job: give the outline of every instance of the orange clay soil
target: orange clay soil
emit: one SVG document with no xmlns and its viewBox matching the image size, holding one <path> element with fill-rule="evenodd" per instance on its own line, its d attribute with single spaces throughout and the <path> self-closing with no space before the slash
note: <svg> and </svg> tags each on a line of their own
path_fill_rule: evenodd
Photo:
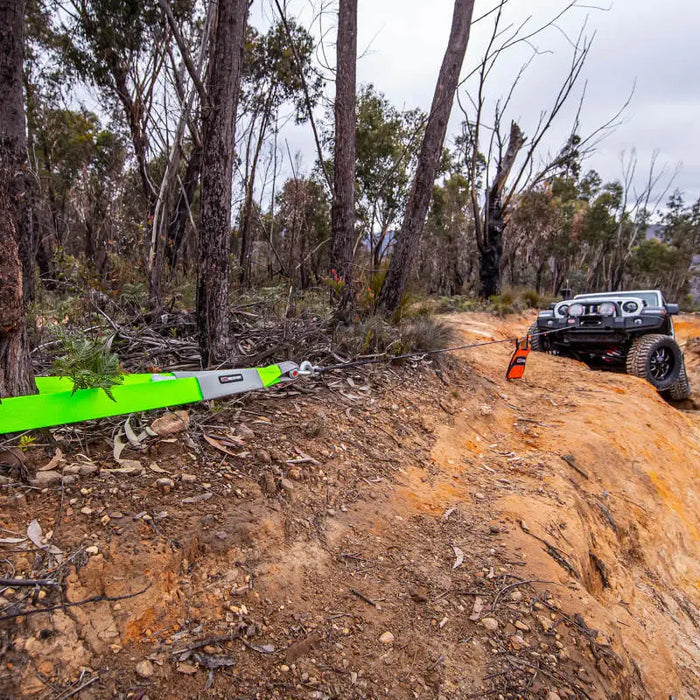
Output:
<svg viewBox="0 0 700 700">
<path fill-rule="evenodd" d="M 63 587 L 32 599 L 34 589 L 0 589 L 0 616 L 88 598 L 145 592 L 121 601 L 101 601 L 0 622 L 0 697 L 160 698 L 561 698 L 699 698 L 700 689 L 700 423 L 692 401 L 679 409 L 666 404 L 646 382 L 621 374 L 594 372 L 576 361 L 532 353 L 522 382 L 504 380 L 510 345 L 463 351 L 436 374 L 433 367 L 381 367 L 307 382 L 211 410 L 192 408 L 189 433 L 148 441 L 147 449 L 122 454 L 143 464 L 142 475 L 114 474 L 109 423 L 59 434 L 67 466 L 90 458 L 100 471 L 43 491 L 5 484 L 0 490 L 0 539 L 18 538 L 35 518 L 69 559 L 58 571 Z M 497 339 L 526 331 L 532 318 L 461 314 L 445 317 L 459 341 Z M 1 575 L 33 578 L 55 564 L 31 544 L 0 543 Z M 700 319 L 686 316 L 676 324 L 692 380 L 700 380 Z M 240 444 L 224 452 L 202 439 L 202 433 L 221 436 L 237 428 Z M 30 465 L 43 466 L 54 452 L 31 446 L 25 454 Z"/>
</svg>

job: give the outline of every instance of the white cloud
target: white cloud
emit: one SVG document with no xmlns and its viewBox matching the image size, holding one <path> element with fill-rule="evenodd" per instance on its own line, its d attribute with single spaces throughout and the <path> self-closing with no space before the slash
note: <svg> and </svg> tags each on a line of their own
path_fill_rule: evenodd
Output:
<svg viewBox="0 0 700 700">
<path fill-rule="evenodd" d="M 510 115 L 521 123 L 526 133 L 532 133 L 541 109 L 549 107 L 570 60 L 571 50 L 564 33 L 574 38 L 585 20 L 588 34 L 597 34 L 581 79 L 587 81 L 587 96 L 582 115 L 582 131 L 593 129 L 611 117 L 623 104 L 636 80 L 636 91 L 621 126 L 599 148 L 586 166 L 598 169 L 604 179 L 620 177 L 619 153 L 637 148 L 641 171 L 655 149 L 660 152 L 659 161 L 668 163 L 671 171 L 681 160 L 684 165 L 675 183 L 686 193 L 688 200 L 700 197 L 700 131 L 694 126 L 700 109 L 700 47 L 696 28 L 700 25 L 700 4 L 693 0 L 615 0 L 606 12 L 584 7 L 570 11 L 559 23 L 562 30 L 551 28 L 533 40 L 539 49 L 552 52 L 537 57 L 515 95 Z M 453 7 L 453 0 L 359 0 L 358 48 L 362 55 L 358 65 L 358 82 L 373 82 L 395 105 L 428 109 L 449 33 Z M 566 0 L 512 0 L 505 6 L 503 26 L 516 26 L 530 16 L 529 26 L 538 27 L 567 4 Z M 490 78 L 489 95 L 493 101 L 504 93 L 531 49 L 522 45 L 504 55 Z M 474 25 L 463 73 L 478 63 L 489 37 L 489 20 Z M 313 142 L 303 128 L 288 132 L 292 150 L 301 150 L 309 167 L 315 158 Z M 552 131 L 549 143 L 552 148 L 558 147 L 567 136 L 575 106 L 573 102 Z M 494 6 L 494 0 L 477 0 L 475 17 Z M 455 106 L 450 130 L 456 132 L 462 116 Z M 330 31 L 328 53 L 334 55 L 334 31 Z M 266 24 L 259 8 L 252 22 Z M 297 7 L 308 13 L 309 4 L 303 0 Z M 327 28 L 334 18 L 327 18 Z"/>
</svg>

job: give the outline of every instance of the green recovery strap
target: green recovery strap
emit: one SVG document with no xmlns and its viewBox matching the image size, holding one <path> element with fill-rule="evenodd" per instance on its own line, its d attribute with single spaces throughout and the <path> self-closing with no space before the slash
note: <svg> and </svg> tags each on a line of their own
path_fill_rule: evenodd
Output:
<svg viewBox="0 0 700 700">
<path fill-rule="evenodd" d="M 0 401 L 0 434 L 53 426 L 197 402 L 211 397 L 204 395 L 197 375 L 211 375 L 211 372 L 193 372 L 184 377 L 164 373 L 156 375 L 148 374 L 125 375 L 123 384 L 112 387 L 113 402 L 102 389 L 84 389 L 73 392 L 71 379 L 62 377 L 36 377 L 36 383 L 39 394 L 4 399 Z M 282 381 L 283 371 L 278 364 L 267 367 L 239 371 L 259 376 L 257 388 L 270 387 Z M 240 393 L 246 386 L 233 384 L 221 389 L 229 394 Z"/>
</svg>

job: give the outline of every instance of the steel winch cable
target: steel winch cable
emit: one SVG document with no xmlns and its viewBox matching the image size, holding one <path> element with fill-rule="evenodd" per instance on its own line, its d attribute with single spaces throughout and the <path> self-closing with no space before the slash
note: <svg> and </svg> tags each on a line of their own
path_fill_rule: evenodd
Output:
<svg viewBox="0 0 700 700">
<path fill-rule="evenodd" d="M 299 375 L 305 376 L 322 374 L 326 372 L 340 370 L 369 365 L 388 363 L 401 360 L 415 358 L 424 358 L 447 353 L 499 344 L 518 342 L 522 339 L 513 335 L 507 338 L 476 343 L 465 344 L 429 351 L 419 351 L 398 355 L 377 357 L 351 361 L 325 366 L 317 366 L 308 361 L 303 361 L 299 368 Z M 540 337 L 559 332 L 565 329 L 554 329 L 549 331 L 544 331 L 527 335 L 527 338 Z"/>
</svg>

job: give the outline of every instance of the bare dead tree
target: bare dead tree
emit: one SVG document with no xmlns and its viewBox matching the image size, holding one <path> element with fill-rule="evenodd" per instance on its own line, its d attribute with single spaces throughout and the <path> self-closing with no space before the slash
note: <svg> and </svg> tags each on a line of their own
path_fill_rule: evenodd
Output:
<svg viewBox="0 0 700 700">
<path fill-rule="evenodd" d="M 495 16 L 487 48 L 479 64 L 462 82 L 477 76 L 477 86 L 466 94 L 470 107 L 465 107 L 458 95 L 458 103 L 465 117 L 463 134 L 465 163 L 469 174 L 472 210 L 475 223 L 475 235 L 480 261 L 480 294 L 487 298 L 500 291 L 503 237 L 511 211 L 519 195 L 543 182 L 566 166 L 576 151 L 580 159 L 589 154 L 608 133 L 618 125 L 620 116 L 629 103 L 631 96 L 613 117 L 584 137 L 578 135 L 580 111 L 585 93 L 584 89 L 569 137 L 563 148 L 557 153 L 540 156 L 543 141 L 572 95 L 591 49 L 593 38 L 585 35 L 585 22 L 575 40 L 569 40 L 573 50 L 570 64 L 550 108 L 541 112 L 532 136 L 528 139 L 515 121 L 511 121 L 507 135 L 503 133 L 504 117 L 523 75 L 541 51 L 533 47 L 531 56 L 520 69 L 504 98 L 496 102 L 492 124 L 486 124 L 487 94 L 488 79 L 499 59 L 511 48 L 523 44 L 530 45 L 533 38 L 551 27 L 557 27 L 557 21 L 565 14 L 578 6 L 576 2 L 570 2 L 550 19 L 533 29 L 529 29 L 529 18 L 516 27 L 503 27 L 503 10 L 507 0 L 502 0 L 493 10 Z M 485 130 L 490 133 L 484 162 L 482 134 Z M 479 194 L 482 183 L 484 195 Z"/>
<path fill-rule="evenodd" d="M 150 274 L 149 283 L 150 304 L 152 312 L 157 313 L 162 305 L 162 281 L 167 245 L 174 213 L 184 206 L 183 197 L 191 201 L 192 193 L 185 192 L 180 185 L 178 172 L 183 153 L 183 143 L 187 126 L 193 138 L 194 144 L 188 165 L 190 171 L 190 162 L 196 166 L 201 162 L 201 138 L 198 127 L 193 121 L 193 113 L 196 95 L 203 105 L 208 99 L 201 81 L 217 3 L 210 3 L 204 25 L 197 58 L 193 61 L 172 14 L 168 0 L 160 0 L 183 59 L 183 65 L 177 70 L 172 51 L 168 51 L 173 71 L 173 82 L 179 102 L 179 116 L 165 170 L 154 206 L 148 265 Z M 186 93 L 183 83 L 183 73 L 186 68 L 189 73 L 193 87 Z M 185 180 L 191 184 L 194 178 L 189 172 Z M 197 179 L 199 174 L 197 166 Z"/>
<path fill-rule="evenodd" d="M 474 0 L 455 0 L 451 31 L 446 51 L 440 71 L 418 161 L 415 177 L 401 229 L 397 238 L 390 265 L 378 299 L 378 308 L 385 311 L 393 311 L 397 309 L 404 293 L 415 257 L 428 210 L 443 145 L 469 37 L 474 4 Z"/>
<path fill-rule="evenodd" d="M 633 150 L 629 155 L 623 152 L 620 157 L 622 169 L 622 197 L 618 211 L 618 218 L 616 238 L 608 273 L 608 290 L 617 290 L 621 288 L 626 268 L 635 248 L 645 234 L 650 221 L 659 210 L 679 171 L 679 165 L 668 178 L 662 189 L 658 190 L 660 183 L 667 173 L 666 165 L 657 170 L 658 150 L 653 153 L 650 162 L 647 176 L 640 190 L 634 188 L 634 182 L 638 164 L 637 152 Z"/>
<path fill-rule="evenodd" d="M 26 171 L 26 128 L 23 83 L 24 0 L 0 0 L 0 398 L 34 391 L 24 315 L 25 303 L 29 293 L 24 284 L 22 259 L 24 251 L 31 248 L 31 230 L 26 193 L 27 184 Z"/>
</svg>

